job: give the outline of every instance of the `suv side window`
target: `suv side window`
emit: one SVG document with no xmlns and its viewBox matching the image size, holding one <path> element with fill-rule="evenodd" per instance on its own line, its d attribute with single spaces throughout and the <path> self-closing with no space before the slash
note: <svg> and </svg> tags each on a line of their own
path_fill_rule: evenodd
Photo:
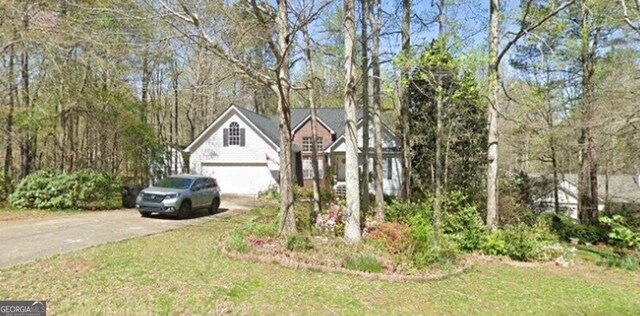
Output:
<svg viewBox="0 0 640 316">
<path fill-rule="evenodd" d="M 205 179 L 199 178 L 200 179 L 196 179 L 192 187 L 194 191 L 200 190 L 206 188 L 206 186 Z"/>
<path fill-rule="evenodd" d="M 209 188 L 213 188 L 217 187 L 217 183 L 215 179 L 209 178 L 207 179 L 208 185 Z"/>
</svg>

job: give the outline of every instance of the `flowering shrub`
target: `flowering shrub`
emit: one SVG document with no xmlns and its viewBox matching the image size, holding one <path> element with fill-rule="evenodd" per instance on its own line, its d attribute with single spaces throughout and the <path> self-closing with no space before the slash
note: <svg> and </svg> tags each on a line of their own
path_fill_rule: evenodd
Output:
<svg viewBox="0 0 640 316">
<path fill-rule="evenodd" d="M 366 227 L 365 232 L 365 239 L 383 244 L 390 254 L 397 254 L 403 251 L 407 247 L 411 240 L 410 229 L 408 226 L 400 223 L 395 223 L 386 222 Z"/>
<path fill-rule="evenodd" d="M 319 231 L 336 235 L 340 235 L 344 229 L 344 219 L 345 211 L 344 206 L 339 205 L 334 203 L 330 205 L 325 212 L 318 215 L 316 221 L 315 226 Z"/>
</svg>

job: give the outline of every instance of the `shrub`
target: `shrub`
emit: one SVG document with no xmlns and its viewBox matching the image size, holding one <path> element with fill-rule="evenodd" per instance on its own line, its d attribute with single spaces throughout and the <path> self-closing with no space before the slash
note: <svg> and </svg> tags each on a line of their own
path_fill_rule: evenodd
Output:
<svg viewBox="0 0 640 316">
<path fill-rule="evenodd" d="M 395 200 L 385 206 L 385 220 L 392 222 L 408 223 L 411 218 L 417 215 L 422 216 L 426 218 L 431 218 L 433 212 L 430 205 L 428 201 L 423 203 L 406 203 Z"/>
<path fill-rule="evenodd" d="M 560 215 L 553 215 L 551 222 L 551 228 L 562 240 L 569 241 L 573 238 L 577 238 L 584 243 L 593 243 L 606 241 L 607 232 L 603 227 L 595 225 L 586 225 L 575 222 L 574 220 L 568 217 Z"/>
<path fill-rule="evenodd" d="M 232 251 L 236 251 L 242 253 L 246 253 L 249 251 L 249 247 L 245 239 L 245 230 L 241 228 L 237 228 L 232 231 L 227 239 L 225 244 L 226 248 Z"/>
<path fill-rule="evenodd" d="M 343 263 L 343 267 L 347 269 L 365 272 L 374 273 L 378 273 L 382 271 L 382 266 L 374 256 L 370 254 L 362 254 L 355 256 L 350 256 L 346 258 Z"/>
<path fill-rule="evenodd" d="M 336 236 L 341 236 L 344 232 L 344 221 L 345 207 L 337 203 L 333 203 L 322 213 L 317 216 L 315 223 L 315 228 L 324 233 L 328 233 L 333 234 Z"/>
<path fill-rule="evenodd" d="M 385 222 L 377 225 L 368 232 L 365 237 L 368 240 L 381 245 L 391 254 L 397 254 L 406 251 L 411 240 L 410 229 L 406 224 Z"/>
<path fill-rule="evenodd" d="M 640 232 L 632 230 L 626 223 L 624 217 L 620 215 L 614 215 L 611 217 L 603 216 L 599 218 L 600 222 L 610 227 L 610 231 L 608 235 L 610 244 L 611 244 L 619 250 L 621 251 L 625 249 L 636 249 L 640 248 Z"/>
<path fill-rule="evenodd" d="M 115 177 L 104 173 L 93 171 L 81 171 L 63 174 L 53 170 L 42 170 L 28 176 L 20 182 L 14 191 L 9 197 L 9 201 L 13 207 L 22 208 L 58 209 L 81 208 L 113 208 L 120 204 L 117 198 L 120 192 L 120 183 Z"/>
<path fill-rule="evenodd" d="M 294 209 L 296 225 L 297 230 L 301 232 L 310 232 L 313 225 L 314 220 L 313 211 L 313 205 L 310 203 L 302 203 L 300 202 L 295 204 Z"/>
<path fill-rule="evenodd" d="M 508 251 L 507 248 L 507 244 L 501 230 L 497 231 L 497 232 L 487 235 L 484 239 L 480 246 L 480 250 L 484 253 L 488 255 L 498 256 L 499 255 L 507 255 Z"/>
<path fill-rule="evenodd" d="M 451 241 L 448 235 L 444 234 L 440 235 L 440 247 L 435 249 L 435 238 L 432 223 L 424 217 L 419 215 L 416 215 L 409 220 L 410 231 L 412 239 L 410 250 L 410 255 L 415 266 L 420 269 L 433 264 L 446 264 L 455 263 L 458 251 L 455 243 Z"/>
<path fill-rule="evenodd" d="M 290 251 L 304 251 L 308 250 L 313 249 L 313 245 L 309 237 L 308 236 L 296 235 L 291 235 L 286 237 L 286 248 Z"/>
<path fill-rule="evenodd" d="M 461 249 L 468 251 L 478 250 L 484 238 L 487 234 L 487 230 L 480 217 L 480 213 L 476 207 L 471 205 L 467 205 L 457 209 L 452 209 L 444 213 L 443 231 L 447 234 L 451 234 L 454 239 Z"/>
<path fill-rule="evenodd" d="M 480 247 L 482 252 L 489 255 L 505 255 L 515 260 L 524 261 L 529 261 L 542 258 L 541 257 L 546 255 L 543 250 L 547 246 L 551 245 L 557 242 L 556 238 L 550 232 L 545 222 L 541 221 L 533 226 L 528 226 L 523 224 L 507 226 L 492 234 L 486 235 Z"/>
</svg>

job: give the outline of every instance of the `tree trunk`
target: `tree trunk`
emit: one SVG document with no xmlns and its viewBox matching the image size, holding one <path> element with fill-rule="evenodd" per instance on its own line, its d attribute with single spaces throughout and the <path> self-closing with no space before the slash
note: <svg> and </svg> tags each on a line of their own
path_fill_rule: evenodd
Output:
<svg viewBox="0 0 640 316">
<path fill-rule="evenodd" d="M 593 224 L 597 219 L 598 207 L 599 201 L 598 197 L 596 152 L 594 135 L 592 131 L 592 127 L 594 122 L 594 97 L 593 76 L 595 72 L 595 54 L 598 46 L 599 36 L 599 30 L 595 30 L 595 36 L 592 44 L 590 41 L 592 30 L 590 26 L 590 13 L 585 3 L 581 3 L 581 40 L 582 92 L 581 109 L 580 109 L 582 129 L 579 141 L 581 153 L 581 168 L 579 186 L 579 203 L 578 208 L 582 224 Z"/>
<path fill-rule="evenodd" d="M 552 143 L 550 146 L 551 152 L 551 156 L 553 172 L 554 205 L 554 210 L 556 214 L 560 214 L 559 196 L 558 185 L 558 171 L 557 154 L 555 146 L 555 143 L 552 139 Z"/>
<path fill-rule="evenodd" d="M 369 159 L 370 155 L 369 140 L 370 138 L 369 131 L 369 69 L 367 20 L 369 14 L 370 0 L 360 0 L 362 8 L 361 25 L 362 80 L 362 98 L 363 122 L 362 126 L 363 132 L 363 161 L 361 187 L 362 204 L 362 209 L 365 214 L 368 214 L 370 206 L 369 183 Z"/>
<path fill-rule="evenodd" d="M 380 94 L 381 84 L 379 54 L 379 42 L 380 36 L 381 14 L 382 10 L 380 0 L 374 0 L 375 6 L 370 7 L 370 20 L 372 27 L 372 71 L 373 81 L 372 86 L 374 115 L 373 116 L 374 131 L 375 165 L 375 218 L 384 219 L 384 200 L 382 162 L 383 163 L 382 143 L 381 102 L 381 96 Z"/>
<path fill-rule="evenodd" d="M 307 71 L 310 78 L 309 87 L 309 96 L 308 94 L 310 109 L 310 119 L 312 139 L 313 144 L 312 149 L 312 158 L 313 182 L 313 211 L 315 215 L 319 214 L 321 210 L 320 181 L 318 161 L 317 138 L 317 128 L 316 105 L 315 75 L 313 67 L 311 51 L 311 41 L 306 23 L 301 29 L 305 42 L 305 59 L 307 66 Z M 323 153 L 320 157 L 324 157 Z"/>
<path fill-rule="evenodd" d="M 410 202 L 411 198 L 411 159 L 409 114 L 410 100 L 408 90 L 404 85 L 400 85 L 401 105 L 400 125 L 402 136 L 402 159 L 403 163 L 402 170 L 402 197 L 406 202 Z M 411 0 L 403 0 L 402 40 L 402 50 L 403 58 L 408 59 L 410 52 L 410 44 Z M 407 64 L 401 68 L 401 77 L 403 82 L 408 82 L 409 76 L 409 72 Z"/>
<path fill-rule="evenodd" d="M 343 23 L 344 33 L 344 40 L 345 84 L 344 91 L 345 127 L 346 165 L 345 175 L 346 177 L 346 200 L 345 239 L 351 243 L 358 243 L 361 239 L 359 188 L 358 153 L 356 115 L 355 92 L 355 80 L 354 75 L 355 61 L 354 61 L 356 37 L 354 15 L 355 17 L 355 7 L 354 0 L 344 0 L 344 19 Z"/>
<path fill-rule="evenodd" d="M 8 194 L 12 191 L 13 163 L 13 115 L 15 104 L 15 72 L 14 74 L 15 66 L 15 53 L 14 46 L 12 43 L 9 49 L 9 62 L 8 77 L 9 101 L 8 106 L 9 108 L 5 123 L 6 123 L 6 133 L 5 131 L 6 142 L 3 173 L 4 179 L 4 189 L 6 194 Z"/>
<path fill-rule="evenodd" d="M 499 93 L 498 70 L 499 19 L 500 11 L 499 0 L 490 0 L 489 49 L 489 57 L 488 78 L 490 97 L 490 104 L 488 108 L 488 134 L 487 197 L 487 205 L 486 224 L 493 232 L 496 228 L 496 220 L 498 212 L 498 126 Z"/>
<path fill-rule="evenodd" d="M 436 128 L 435 151 L 435 168 L 434 172 L 435 178 L 434 221 L 434 245 L 437 250 L 440 246 L 440 238 L 442 206 L 442 138 L 444 98 L 443 93 L 442 75 L 440 70 L 435 70 L 439 73 L 436 74 Z M 444 32 L 445 14 L 444 16 L 445 7 L 444 0 L 440 0 L 438 5 L 439 13 L 438 17 L 439 31 L 439 41 L 441 41 L 440 45 L 446 46 L 446 41 Z"/>
<path fill-rule="evenodd" d="M 296 233 L 296 226 L 294 213 L 292 183 L 292 156 L 290 116 L 289 55 L 287 48 L 290 44 L 288 25 L 289 22 L 287 13 L 288 7 L 286 0 L 278 0 L 278 15 L 276 20 L 278 31 L 278 40 L 280 48 L 280 57 L 278 71 L 278 77 L 275 89 L 276 94 L 278 97 L 278 111 L 280 115 L 279 130 L 281 146 L 279 156 L 281 201 L 280 208 L 281 213 L 280 228 L 280 234 L 289 235 Z"/>
</svg>

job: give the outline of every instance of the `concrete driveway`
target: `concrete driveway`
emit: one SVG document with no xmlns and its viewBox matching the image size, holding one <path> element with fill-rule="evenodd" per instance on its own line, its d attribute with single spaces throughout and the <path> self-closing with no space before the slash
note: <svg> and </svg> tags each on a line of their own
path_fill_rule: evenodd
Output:
<svg viewBox="0 0 640 316">
<path fill-rule="evenodd" d="M 37 259 L 105 243 L 164 232 L 186 226 L 204 222 L 218 218 L 231 216 L 246 212 L 255 206 L 256 200 L 250 197 L 230 196 L 223 196 L 219 214 L 208 215 L 206 210 L 200 210 L 190 219 L 181 220 L 158 217 L 144 218 L 134 209 L 128 209 L 90 213 L 64 217 L 22 220 L 2 223 L 0 227 L 0 269 L 27 262 Z"/>
</svg>

